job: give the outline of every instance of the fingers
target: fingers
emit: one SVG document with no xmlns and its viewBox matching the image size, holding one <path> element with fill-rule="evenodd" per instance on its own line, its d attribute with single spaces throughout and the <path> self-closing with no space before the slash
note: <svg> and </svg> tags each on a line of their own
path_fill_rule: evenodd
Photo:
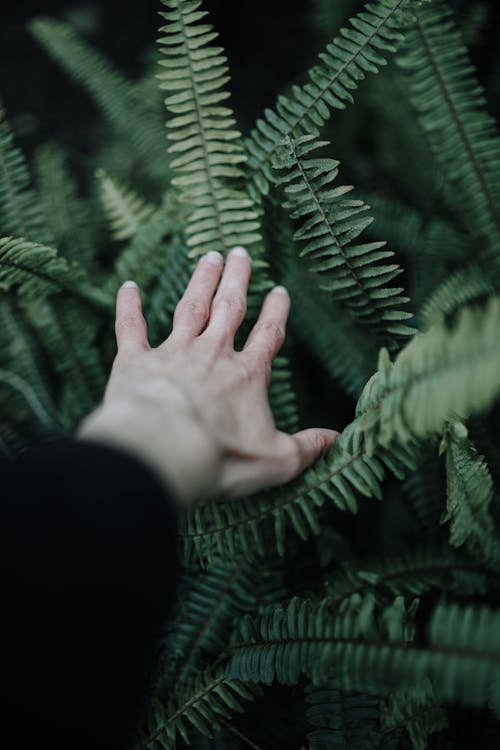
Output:
<svg viewBox="0 0 500 750">
<path fill-rule="evenodd" d="M 187 339 L 191 339 L 199 335 L 204 329 L 209 318 L 212 299 L 221 275 L 223 264 L 223 259 L 220 253 L 213 251 L 203 256 L 196 267 L 185 291 L 175 310 L 173 322 L 173 334 Z"/>
<path fill-rule="evenodd" d="M 132 281 L 126 281 L 118 291 L 116 303 L 116 309 L 115 332 L 118 350 L 120 352 L 136 352 L 150 349 L 147 334 L 147 325 L 142 312 L 142 304 L 140 292 L 136 283 Z"/>
<path fill-rule="evenodd" d="M 285 339 L 286 325 L 290 309 L 290 299 L 288 293 L 284 287 L 277 285 L 267 296 L 262 307 L 259 317 L 248 338 L 242 352 L 250 363 L 250 367 L 263 368 L 269 375 L 272 361 L 281 348 Z"/>
<path fill-rule="evenodd" d="M 241 247 L 236 247 L 228 254 L 223 276 L 212 304 L 212 309 L 210 315 L 210 320 L 204 337 L 222 341 L 226 341 L 232 345 L 235 334 L 245 317 L 247 292 L 251 273 L 251 263 L 247 251 Z"/>
</svg>

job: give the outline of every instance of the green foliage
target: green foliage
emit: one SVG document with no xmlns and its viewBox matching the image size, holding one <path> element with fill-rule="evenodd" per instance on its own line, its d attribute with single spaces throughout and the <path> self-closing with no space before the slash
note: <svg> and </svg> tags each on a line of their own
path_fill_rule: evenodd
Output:
<svg viewBox="0 0 500 750">
<path fill-rule="evenodd" d="M 168 150 L 175 155 L 170 165 L 179 173 L 171 182 L 180 188 L 182 200 L 189 204 L 191 210 L 186 228 L 188 246 L 192 249 L 192 255 L 198 255 L 213 249 L 226 251 L 238 243 L 250 247 L 260 240 L 258 219 L 250 199 L 237 185 L 237 180 L 243 176 L 241 166 L 246 160 L 232 110 L 222 104 L 230 95 L 224 88 L 229 80 L 227 60 L 221 48 L 209 46 L 218 35 L 210 24 L 198 24 L 208 13 L 198 10 L 202 2 L 184 2 L 180 0 L 162 0 L 168 11 L 160 14 L 169 23 L 160 30 L 165 34 L 160 40 L 165 58 L 160 63 L 164 69 L 159 75 L 160 87 L 170 93 L 165 102 L 173 117 L 167 124 L 169 131 L 168 136 L 173 143 Z"/>
<path fill-rule="evenodd" d="M 275 282 L 286 285 L 293 300 L 286 345 L 275 361 L 268 395 L 277 427 L 288 433 L 317 422 L 344 430 L 331 450 L 293 482 L 236 501 L 201 504 L 182 517 L 178 542 L 184 568 L 178 601 L 160 637 L 144 722 L 137 728 L 136 749 L 150 748 L 359 750 L 470 746 L 460 733 L 460 720 L 479 728 L 478 706 L 488 749 L 500 744 L 499 633 L 500 367 L 498 273 L 500 159 L 497 130 L 452 14 L 443 0 L 372 0 L 341 30 L 337 25 L 362 3 L 314 1 L 307 10 L 315 36 L 300 42 L 323 50 L 308 72 L 266 109 L 250 133 L 242 134 L 229 100 L 229 63 L 201 0 L 163 0 L 159 74 L 149 68 L 131 82 L 64 22 L 36 18 L 29 27 L 51 56 L 89 93 L 102 115 L 93 153 L 76 164 L 63 143 L 42 143 L 35 149 L 33 175 L 0 109 L 0 453 L 13 456 L 32 441 L 68 433 L 101 401 L 115 350 L 112 338 L 114 297 L 119 285 L 130 277 L 140 283 L 151 345 L 158 345 L 168 335 L 176 307 L 200 253 L 246 245 L 253 258 L 248 312 L 235 346 L 240 347 L 255 320 L 265 294 Z M 478 44 L 485 17 L 478 11 L 461 20 L 467 38 Z M 337 184 L 339 162 L 329 152 L 332 141 L 349 185 Z M 387 66 L 394 52 L 400 66 Z"/>
<path fill-rule="evenodd" d="M 293 237 L 304 244 L 301 256 L 307 256 L 309 270 L 317 275 L 320 288 L 331 291 L 337 301 L 344 302 L 352 314 L 386 333 L 407 335 L 415 331 L 399 322 L 411 317 L 410 313 L 385 308 L 405 303 L 409 299 L 398 296 L 402 289 L 385 285 L 402 272 L 396 264 L 382 265 L 378 262 L 394 256 L 392 251 L 382 249 L 386 242 L 359 243 L 354 242 L 373 219 L 364 214 L 369 207 L 361 201 L 350 199 L 346 200 L 343 196 L 352 190 L 352 186 L 332 186 L 338 174 L 338 162 L 331 159 L 309 158 L 310 153 L 327 143 L 317 143 L 312 136 L 304 136 L 295 142 L 286 137 L 284 146 L 277 151 L 273 166 L 284 172 L 277 182 L 285 187 L 287 201 L 285 206 L 291 210 L 291 217 L 304 222 Z"/>
<path fill-rule="evenodd" d="M 460 32 L 453 21 L 449 7 L 441 0 L 434 0 L 430 6 L 419 8 L 414 28 L 408 36 L 404 52 L 399 61 L 408 73 L 412 101 L 418 113 L 423 128 L 446 183 L 446 192 L 449 202 L 467 230 L 484 244 L 483 253 L 489 248 L 494 255 L 498 245 L 500 230 L 500 141 L 494 119 L 486 112 L 484 91 L 474 75 Z"/>
</svg>

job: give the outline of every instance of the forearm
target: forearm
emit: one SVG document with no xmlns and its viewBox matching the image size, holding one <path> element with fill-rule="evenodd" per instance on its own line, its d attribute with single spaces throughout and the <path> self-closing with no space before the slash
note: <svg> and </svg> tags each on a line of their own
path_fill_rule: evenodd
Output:
<svg viewBox="0 0 500 750">
<path fill-rule="evenodd" d="M 143 465 L 127 454 L 106 447 L 67 440 L 34 448 L 15 461 L 2 465 L 3 489 L 1 516 L 2 542 L 0 555 L 5 577 L 3 592 L 2 676 L 1 687 L 3 705 L 8 707 L 9 723 L 1 732 L 35 733 L 33 740 L 57 750 L 64 747 L 102 747 L 105 740 L 121 750 L 117 737 L 132 732 L 138 721 L 149 674 L 155 641 L 174 599 L 179 571 L 176 549 L 177 516 L 171 495 Z M 24 698 L 27 686 L 36 699 L 27 703 Z M 23 713 L 26 705 L 30 716 Z"/>
</svg>

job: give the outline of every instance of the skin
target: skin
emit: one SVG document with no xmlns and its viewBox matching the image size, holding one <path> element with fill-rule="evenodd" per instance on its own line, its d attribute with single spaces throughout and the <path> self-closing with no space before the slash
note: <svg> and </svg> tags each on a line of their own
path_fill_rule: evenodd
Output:
<svg viewBox="0 0 500 750">
<path fill-rule="evenodd" d="M 103 443 L 131 452 L 153 469 L 166 487 L 173 488 L 184 506 L 210 499 L 233 499 L 294 479 L 326 452 L 340 434 L 330 429 L 311 428 L 290 435 L 276 429 L 268 400 L 272 361 L 284 343 L 286 325 L 290 309 L 290 299 L 284 287 L 276 287 L 266 296 L 257 321 L 241 351 L 234 350 L 234 337 L 245 316 L 247 292 L 251 271 L 251 261 L 244 248 L 235 248 L 227 257 L 225 267 L 221 254 L 211 253 L 201 258 L 175 311 L 172 332 L 157 348 L 150 347 L 139 288 L 130 281 L 117 294 L 115 327 L 117 351 L 102 403 L 81 424 L 75 434 L 76 439 Z"/>
</svg>

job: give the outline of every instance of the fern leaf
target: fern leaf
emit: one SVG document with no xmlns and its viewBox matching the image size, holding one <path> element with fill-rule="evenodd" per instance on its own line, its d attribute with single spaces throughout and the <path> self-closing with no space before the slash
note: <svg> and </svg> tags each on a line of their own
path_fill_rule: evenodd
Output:
<svg viewBox="0 0 500 750">
<path fill-rule="evenodd" d="M 251 200 L 237 185 L 243 176 L 242 166 L 246 160 L 231 108 L 221 105 L 230 95 L 224 88 L 229 80 L 227 60 L 221 47 L 211 46 L 211 42 L 218 36 L 211 25 L 197 23 L 208 14 L 199 10 L 201 3 L 190 0 L 161 0 L 169 10 L 160 14 L 168 22 L 160 31 L 165 35 L 160 38 L 164 58 L 160 63 L 164 70 L 158 75 L 161 87 L 170 94 L 164 102 L 174 117 L 167 123 L 169 139 L 173 142 L 168 151 L 175 156 L 171 164 L 177 175 L 172 182 L 179 187 L 181 200 L 190 206 L 190 213 L 186 230 L 192 257 L 213 249 L 226 251 L 237 244 L 250 248 L 261 240 L 259 222 Z"/>
<path fill-rule="evenodd" d="M 322 602 L 316 604 L 294 597 L 285 610 L 281 606 L 268 608 L 256 619 L 246 616 L 242 619 L 241 633 L 230 649 L 233 655 L 227 669 L 228 678 L 270 684 L 274 678 L 284 684 L 296 684 L 302 674 L 310 675 L 315 686 L 330 678 L 333 670 L 346 689 L 381 692 L 412 687 L 430 678 L 437 700 L 458 701 L 471 706 L 485 705 L 489 701 L 498 706 L 499 692 L 498 672 L 500 661 L 500 612 L 483 607 L 461 607 L 456 604 L 436 606 L 430 621 L 428 641 L 423 643 L 413 640 L 415 606 L 411 604 L 407 611 L 400 599 L 391 608 L 390 618 L 381 617 L 377 626 L 373 605 L 369 600 L 350 601 L 334 615 L 328 615 Z"/>
<path fill-rule="evenodd" d="M 308 73 L 309 80 L 303 87 L 293 86 L 291 95 L 279 97 L 275 110 L 267 109 L 245 143 L 249 158 L 249 168 L 255 181 L 258 192 L 266 194 L 270 185 L 274 180 L 271 169 L 271 162 L 275 151 L 285 136 L 297 137 L 305 133 L 317 134 L 334 109 L 344 109 L 353 99 L 351 91 L 355 90 L 367 73 L 377 73 L 386 63 L 387 53 L 394 52 L 403 38 L 399 28 L 406 27 L 409 19 L 408 9 L 412 5 L 406 0 L 377 0 L 366 5 L 364 10 L 350 20 L 351 28 L 343 28 L 336 37 L 319 56 L 321 60 Z"/>
<path fill-rule="evenodd" d="M 253 611 L 256 603 L 255 597 L 256 585 L 254 569 L 240 557 L 230 562 L 217 560 L 206 570 L 198 571 L 185 581 L 178 598 L 177 613 L 168 627 L 162 646 L 165 656 L 160 678 L 163 688 L 154 692 L 162 694 L 174 689 L 178 681 L 194 675 L 202 653 L 215 659 L 225 650 L 229 636 L 233 630 L 234 624 L 244 611 Z"/>
<path fill-rule="evenodd" d="M 384 732 L 393 732 L 400 728 L 405 729 L 408 733 L 412 746 L 416 750 L 427 750 L 429 736 L 446 728 L 448 724 L 445 712 L 437 705 L 432 686 L 429 680 L 424 680 L 420 685 L 394 692 L 381 705 L 381 726 Z"/>
<path fill-rule="evenodd" d="M 362 201 L 346 200 L 343 196 L 352 190 L 352 186 L 335 186 L 334 181 L 338 174 L 338 163 L 332 159 L 310 158 L 311 153 L 325 144 L 308 135 L 293 141 L 288 137 L 281 148 L 276 151 L 273 166 L 282 173 L 278 181 L 284 187 L 287 198 L 286 207 L 290 209 L 292 218 L 301 220 L 302 224 L 293 237 L 304 245 L 300 256 L 306 256 L 308 270 L 317 275 L 320 288 L 330 291 L 337 301 L 343 302 L 351 314 L 361 321 L 386 334 L 407 335 L 415 331 L 401 322 L 412 317 L 411 313 L 392 309 L 409 300 L 400 296 L 401 289 L 386 284 L 402 272 L 396 264 L 384 265 L 380 263 L 395 255 L 392 251 L 382 249 L 386 242 L 361 243 L 356 240 L 373 219 L 364 215 L 368 207 Z"/>
<path fill-rule="evenodd" d="M 308 685 L 305 692 L 305 699 L 308 706 L 306 714 L 309 724 L 316 728 L 308 733 L 310 750 L 344 750 L 348 747 L 352 750 L 378 750 L 380 741 L 378 696 L 345 690 L 334 680 L 330 680 L 321 686 Z"/>
<path fill-rule="evenodd" d="M 133 148 L 134 156 L 138 154 L 145 160 L 149 171 L 154 177 L 164 183 L 168 178 L 168 162 L 165 156 L 164 135 L 160 102 L 157 110 L 152 110 L 151 105 L 145 107 L 143 98 L 138 96 L 134 86 L 116 70 L 106 58 L 80 37 L 70 25 L 50 18 L 39 17 L 32 20 L 29 25 L 30 31 L 45 50 L 73 79 L 87 90 L 116 131 L 124 135 Z M 124 153 L 122 148 L 121 159 Z"/>
<path fill-rule="evenodd" d="M 4 109 L 0 102 L 0 235 L 15 235 L 43 243 L 50 242 L 52 238 L 46 226 L 42 212 L 38 203 L 36 194 L 31 186 L 31 180 L 25 160 L 21 150 L 14 145 L 14 137 L 6 120 Z"/>
<path fill-rule="evenodd" d="M 490 510 L 490 506 L 493 496 L 493 481 L 483 457 L 477 453 L 475 447 L 467 437 L 467 428 L 462 423 L 455 421 L 448 426 L 441 445 L 441 450 L 446 453 L 447 493 L 447 509 L 442 518 L 442 523 L 450 521 L 450 542 L 455 548 L 465 545 L 470 554 L 482 561 L 500 560 L 500 549 L 494 533 L 494 525 Z"/>
<path fill-rule="evenodd" d="M 408 72 L 412 100 L 435 157 L 445 177 L 450 204 L 463 219 L 468 230 L 495 251 L 500 235 L 500 141 L 493 118 L 485 110 L 485 93 L 476 78 L 459 31 L 453 22 L 451 11 L 442 0 L 437 1 L 418 10 L 415 28 L 408 36 L 407 44 L 399 62 Z"/>
<path fill-rule="evenodd" d="M 129 188 L 124 187 L 114 180 L 100 168 L 95 175 L 99 182 L 101 201 L 109 222 L 113 239 L 118 241 L 134 237 L 140 227 L 149 220 L 157 210 L 155 206 L 148 203 Z"/>
<path fill-rule="evenodd" d="M 442 431 L 447 420 L 455 413 L 463 418 L 483 410 L 492 404 L 500 392 L 500 346 L 497 333 L 500 322 L 500 298 L 493 297 L 484 311 L 476 308 L 464 308 L 460 313 L 455 326 L 450 330 L 442 323 L 437 324 L 424 333 L 418 334 L 398 355 L 392 365 L 385 350 L 381 350 L 378 371 L 367 384 L 357 404 L 355 421 L 344 431 L 342 439 L 349 450 L 358 451 L 363 445 L 370 454 L 378 443 L 386 446 L 394 439 L 404 442 L 411 437 L 422 438 Z"/>
<path fill-rule="evenodd" d="M 44 417 L 42 424 L 48 423 L 54 432 L 60 431 L 60 426 L 53 399 L 52 390 L 46 373 L 42 368 L 40 364 L 41 357 L 40 346 L 16 305 L 14 300 L 5 299 L 0 306 L 2 365 L 4 368 L 13 369 L 16 375 L 29 383 L 35 394 L 37 400 L 42 406 Z M 48 421 L 45 415 L 49 415 Z"/>
<path fill-rule="evenodd" d="M 485 574 L 477 562 L 461 557 L 448 546 L 435 549 L 420 548 L 405 555 L 363 562 L 354 560 L 344 564 L 330 577 L 326 581 L 326 596 L 329 600 L 328 606 L 332 611 L 344 601 L 355 595 L 362 596 L 371 591 L 379 596 L 393 597 L 397 595 L 419 596 L 430 590 L 447 590 L 459 595 L 472 594 L 486 590 L 487 584 Z"/>
<path fill-rule="evenodd" d="M 134 279 L 142 289 L 146 289 L 151 283 L 171 261 L 171 257 L 177 245 L 170 233 L 170 223 L 168 219 L 153 217 L 137 229 L 136 234 L 117 257 L 113 269 L 104 286 L 105 292 L 109 294 L 115 294 L 119 286 L 127 279 Z"/>
<path fill-rule="evenodd" d="M 221 721 L 231 718 L 233 712 L 243 712 L 242 700 L 252 700 L 262 692 L 258 686 L 236 680 L 228 681 L 223 671 L 214 672 L 206 670 L 178 687 L 175 696 L 166 707 L 156 700 L 152 701 L 146 726 L 136 746 L 138 750 L 144 750 L 158 745 L 166 750 L 176 750 L 179 735 L 189 744 L 188 729 L 193 728 L 210 738 L 221 728 Z"/>
<path fill-rule="evenodd" d="M 369 458 L 361 452 L 349 455 L 337 441 L 326 457 L 322 458 L 300 478 L 284 486 L 241 500 L 223 503 L 212 503 L 199 506 L 187 515 L 180 535 L 185 545 L 186 558 L 190 559 L 193 547 L 201 558 L 211 560 L 215 552 L 223 558 L 231 557 L 238 550 L 250 559 L 265 555 L 262 532 L 262 524 L 269 519 L 273 518 L 276 547 L 280 556 L 284 554 L 287 525 L 291 525 L 300 538 L 306 540 L 311 533 L 319 535 L 320 529 L 316 508 L 322 507 L 326 500 L 331 500 L 338 509 L 355 513 L 358 507 L 357 494 L 381 498 L 380 483 L 384 475 L 384 463 L 401 477 L 401 466 L 408 466 L 411 459 L 412 447 L 401 449 L 393 454 L 379 452 L 378 456 Z"/>
<path fill-rule="evenodd" d="M 482 268 L 475 264 L 470 264 L 463 268 L 459 268 L 456 272 L 449 276 L 438 286 L 430 297 L 425 303 L 420 313 L 423 328 L 427 328 L 441 320 L 443 315 L 449 317 L 456 313 L 463 306 L 485 301 L 495 293 L 495 286 L 492 280 L 487 276 Z"/>
<path fill-rule="evenodd" d="M 35 157 L 35 170 L 40 207 L 43 212 L 46 224 L 60 254 L 69 260 L 76 260 L 89 272 L 95 267 L 95 238 L 89 208 L 86 202 L 78 196 L 75 182 L 67 167 L 64 151 L 57 144 L 51 143 L 41 146 L 37 151 Z"/>
<path fill-rule="evenodd" d="M 47 428 L 52 428 L 54 424 L 52 415 L 46 410 L 43 404 L 39 399 L 35 391 L 29 383 L 14 372 L 6 369 L 0 368 L 0 384 L 7 386 L 17 394 L 21 396 L 29 407 L 35 417 L 41 425 Z"/>
<path fill-rule="evenodd" d="M 16 289 L 19 294 L 29 298 L 36 298 L 41 294 L 45 295 L 63 289 L 67 281 L 69 266 L 65 259 L 58 256 L 55 249 L 21 239 L 6 237 L 0 239 L 0 287 L 5 290 Z"/>
<path fill-rule="evenodd" d="M 60 377 L 60 384 L 56 401 L 59 417 L 64 428 L 73 428 L 76 422 L 92 411 L 102 398 L 107 378 L 98 350 L 94 343 L 98 328 L 99 317 L 84 304 L 72 298 L 69 305 L 62 300 L 39 299 L 26 301 L 25 306 L 28 319 L 38 334 L 51 366 L 53 373 Z"/>
<path fill-rule="evenodd" d="M 2 237 L 0 241 L 0 288 L 7 290 L 15 289 L 19 295 L 27 299 L 35 299 L 58 292 L 65 291 L 75 297 L 91 303 L 101 309 L 108 310 L 110 306 L 110 300 L 107 295 L 89 284 L 82 268 L 74 262 L 70 265 L 65 259 L 59 256 L 54 248 L 12 237 Z"/>
</svg>

